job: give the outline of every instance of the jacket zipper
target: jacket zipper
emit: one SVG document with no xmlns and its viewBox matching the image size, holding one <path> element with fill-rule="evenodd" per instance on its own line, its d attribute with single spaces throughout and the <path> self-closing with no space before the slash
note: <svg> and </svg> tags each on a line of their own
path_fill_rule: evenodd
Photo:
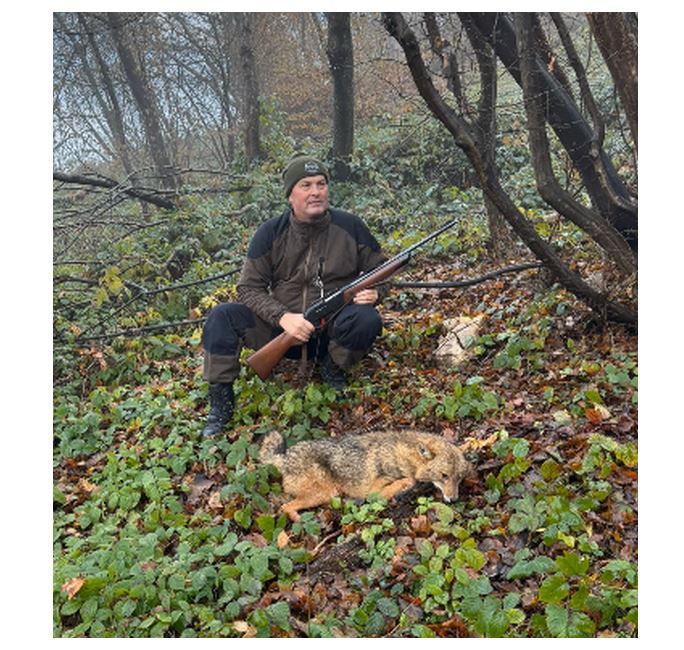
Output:
<svg viewBox="0 0 684 650">
<path fill-rule="evenodd" d="M 303 299 L 302 314 L 306 311 L 307 306 L 308 294 L 308 289 L 310 281 L 309 267 L 313 250 L 313 235 L 309 241 L 309 245 L 307 253 L 305 260 L 304 273 L 304 279 L 305 281 L 303 289 Z"/>
</svg>

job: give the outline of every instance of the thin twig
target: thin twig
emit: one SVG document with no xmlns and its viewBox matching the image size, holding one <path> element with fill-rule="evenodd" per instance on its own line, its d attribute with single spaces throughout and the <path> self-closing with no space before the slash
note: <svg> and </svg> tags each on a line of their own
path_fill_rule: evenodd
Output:
<svg viewBox="0 0 684 650">
<path fill-rule="evenodd" d="M 129 329 L 112 332 L 106 334 L 75 338 L 71 343 L 75 345 L 88 341 L 103 340 L 116 338 L 121 336 L 128 337 L 179 327 L 191 325 L 198 325 L 205 322 L 207 318 L 203 317 L 202 318 L 180 321 Z M 56 342 L 64 342 L 63 340 L 57 339 Z"/>
<path fill-rule="evenodd" d="M 311 559 L 315 558 L 323 546 L 331 539 L 337 536 L 342 532 L 340 528 L 328 535 L 320 541 L 317 545 L 311 552 Z"/>
</svg>

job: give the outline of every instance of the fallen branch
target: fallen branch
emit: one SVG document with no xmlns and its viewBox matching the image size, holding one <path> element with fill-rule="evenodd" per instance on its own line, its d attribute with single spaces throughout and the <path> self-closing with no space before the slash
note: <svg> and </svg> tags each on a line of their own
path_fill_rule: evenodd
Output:
<svg viewBox="0 0 684 650">
<path fill-rule="evenodd" d="M 108 333 L 100 335 L 95 335 L 83 337 L 77 337 L 68 343 L 77 344 L 90 341 L 111 339 L 121 337 L 131 337 L 149 333 L 191 325 L 198 325 L 204 323 L 207 318 L 201 318 L 179 321 L 123 330 Z M 54 342 L 60 342 L 64 343 L 63 339 L 55 339 Z"/>
<path fill-rule="evenodd" d="M 393 282 L 391 286 L 399 288 L 455 288 L 471 286 L 508 273 L 512 273 L 544 266 L 542 262 L 531 262 L 502 268 L 479 277 L 464 280 L 441 282 L 414 282 L 410 281 L 404 282 Z"/>
<path fill-rule="evenodd" d="M 310 581 L 315 582 L 324 574 L 336 575 L 343 571 L 352 571 L 363 566 L 364 562 L 359 556 L 359 552 L 367 546 L 358 534 L 342 544 L 335 544 L 325 551 L 316 556 L 309 565 L 307 573 Z M 397 526 L 409 517 L 414 515 L 417 497 L 430 495 L 434 493 L 434 486 L 427 484 L 419 484 L 409 490 L 399 495 L 389 503 L 387 509 L 382 513 L 383 517 L 392 519 Z"/>
<path fill-rule="evenodd" d="M 471 286 L 504 274 L 542 267 L 542 262 L 529 262 L 500 269 L 476 278 L 449 282 L 394 282 L 391 286 L 399 288 L 454 288 Z M 128 329 L 99 335 L 77 337 L 71 342 L 75 344 L 88 341 L 112 339 L 121 336 L 133 336 L 154 331 L 161 331 L 194 323 L 200 324 L 207 319 L 203 319 L 190 320 L 168 323 L 145 327 Z M 238 270 L 235 269 L 227 273 L 200 280 L 187 283 L 172 285 L 156 289 L 142 291 L 133 297 L 108 317 L 108 319 L 115 315 L 135 300 L 167 291 L 175 290 L 201 284 L 233 274 Z M 90 282 L 69 276 L 64 276 L 56 280 Z M 64 342 L 64 339 L 55 339 L 55 342 Z M 102 325 L 106 321 L 102 320 L 98 325 Z"/>
<path fill-rule="evenodd" d="M 170 200 L 141 189 L 132 187 L 127 187 L 114 180 L 100 177 L 72 174 L 67 174 L 53 170 L 53 179 L 59 182 L 114 189 L 134 198 L 144 201 L 165 209 L 176 210 L 176 204 Z"/>
<path fill-rule="evenodd" d="M 174 290 L 182 289 L 206 283 L 232 275 L 240 269 L 236 268 L 225 273 L 190 282 L 166 286 L 160 288 L 147 290 L 126 281 L 126 285 L 135 287 L 139 292 L 114 311 L 94 325 L 86 330 L 86 332 L 101 326 L 131 304 L 139 299 L 143 299 L 153 295 Z M 126 330 L 105 334 L 89 336 L 80 336 L 73 340 L 72 343 L 94 340 L 103 340 L 120 336 L 133 336 L 143 332 L 170 328 L 196 322 L 204 322 L 205 319 L 195 319 L 197 320 L 182 321 Z M 91 281 L 66 276 L 57 280 L 89 282 Z M 53 342 L 65 342 L 63 338 L 56 338 Z"/>
</svg>

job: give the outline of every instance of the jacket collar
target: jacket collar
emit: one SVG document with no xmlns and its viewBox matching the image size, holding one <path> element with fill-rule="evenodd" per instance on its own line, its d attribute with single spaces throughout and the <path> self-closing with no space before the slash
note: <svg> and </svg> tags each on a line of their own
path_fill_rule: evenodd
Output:
<svg viewBox="0 0 684 650">
<path fill-rule="evenodd" d="M 297 219 L 290 208 L 289 215 L 289 219 L 290 227 L 299 234 L 306 236 L 320 232 L 327 228 L 331 221 L 330 209 L 324 215 L 313 223 L 305 223 Z"/>
</svg>

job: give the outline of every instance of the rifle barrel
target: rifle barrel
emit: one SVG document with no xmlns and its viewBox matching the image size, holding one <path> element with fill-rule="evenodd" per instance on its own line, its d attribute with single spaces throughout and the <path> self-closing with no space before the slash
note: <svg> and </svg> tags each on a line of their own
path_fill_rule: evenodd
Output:
<svg viewBox="0 0 684 650">
<path fill-rule="evenodd" d="M 368 273 L 375 272 L 393 264 L 397 261 L 411 254 L 415 250 L 436 237 L 446 230 L 452 227 L 458 222 L 455 219 L 443 225 L 437 230 L 431 233 L 422 239 L 381 264 Z"/>
<path fill-rule="evenodd" d="M 360 276 L 356 279 L 313 304 L 310 309 L 315 307 L 327 300 L 332 300 L 336 296 L 344 294 L 362 282 L 366 280 L 367 276 L 376 273 L 396 264 L 399 260 L 404 260 L 406 264 L 409 260 L 412 252 L 443 232 L 456 224 L 456 219 L 445 224 L 438 229 L 422 239 L 376 267 Z"/>
</svg>

